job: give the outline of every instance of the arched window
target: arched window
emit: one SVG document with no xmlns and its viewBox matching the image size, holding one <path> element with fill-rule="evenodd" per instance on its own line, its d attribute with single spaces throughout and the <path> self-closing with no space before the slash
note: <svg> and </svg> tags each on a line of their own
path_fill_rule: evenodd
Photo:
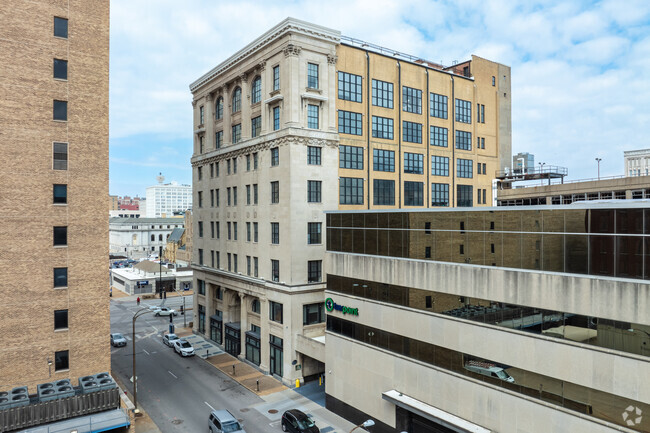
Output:
<svg viewBox="0 0 650 433">
<path fill-rule="evenodd" d="M 242 88 L 238 87 L 234 90 L 232 98 L 232 113 L 240 112 L 241 108 L 241 89 Z"/>
<path fill-rule="evenodd" d="M 262 77 L 258 76 L 253 80 L 252 87 L 252 92 L 251 103 L 254 104 L 260 102 L 261 98 L 261 78 Z"/>
<path fill-rule="evenodd" d="M 153 233 L 151 236 L 151 241 L 154 242 L 155 240 L 155 236 Z"/>
<path fill-rule="evenodd" d="M 159 234 L 159 239 L 157 240 L 162 241 L 162 234 Z"/>
<path fill-rule="evenodd" d="M 223 108 L 224 102 L 223 97 L 219 97 L 216 102 L 215 107 L 215 115 L 217 120 L 222 119 L 223 117 Z"/>
<path fill-rule="evenodd" d="M 251 311 L 255 313 L 260 313 L 260 303 L 258 299 L 256 299 L 252 301 L 251 306 Z"/>
</svg>

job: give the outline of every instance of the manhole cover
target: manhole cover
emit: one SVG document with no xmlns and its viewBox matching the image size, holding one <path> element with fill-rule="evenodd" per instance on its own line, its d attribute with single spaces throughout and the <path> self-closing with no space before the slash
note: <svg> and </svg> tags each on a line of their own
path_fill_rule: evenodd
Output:
<svg viewBox="0 0 650 433">
<path fill-rule="evenodd" d="M 269 412 L 267 413 L 274 414 L 278 413 L 278 410 L 275 409 L 271 409 L 267 411 Z"/>
<path fill-rule="evenodd" d="M 243 408 L 239 410 L 241 411 L 240 412 L 244 413 L 249 411 L 249 408 Z"/>
<path fill-rule="evenodd" d="M 183 423 L 183 420 L 179 419 L 175 419 L 171 421 L 173 425 L 174 424 L 177 425 Z"/>
</svg>

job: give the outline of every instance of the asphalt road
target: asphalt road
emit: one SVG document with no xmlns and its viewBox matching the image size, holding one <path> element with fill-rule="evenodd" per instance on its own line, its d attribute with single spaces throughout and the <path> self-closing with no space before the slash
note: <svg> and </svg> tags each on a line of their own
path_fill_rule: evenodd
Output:
<svg viewBox="0 0 650 433">
<path fill-rule="evenodd" d="M 260 403 L 262 399 L 198 357 L 183 358 L 161 342 L 161 335 L 168 331 L 169 317 L 155 317 L 151 314 L 145 314 L 136 320 L 136 367 L 138 379 L 138 406 L 145 410 L 163 433 L 190 432 L 206 432 L 208 428 L 208 419 L 211 409 L 227 409 L 243 422 L 244 427 L 248 433 L 280 431 L 278 425 L 270 425 L 269 420 L 256 410 L 249 410 L 250 406 Z M 132 398 L 132 389 L 130 379 L 132 375 L 133 349 L 132 320 L 133 314 L 138 308 L 135 301 L 111 300 L 111 332 L 120 332 L 129 340 L 126 347 L 112 349 L 112 371 L 125 385 Z M 169 298 L 164 305 L 177 309 L 181 302 L 180 298 Z M 141 302 L 141 307 L 150 304 L 160 305 L 161 300 Z M 182 325 L 184 316 L 174 317 L 174 323 Z M 187 297 L 186 304 L 191 306 L 191 297 Z M 191 321 L 192 313 L 188 312 L 187 322 Z"/>
</svg>

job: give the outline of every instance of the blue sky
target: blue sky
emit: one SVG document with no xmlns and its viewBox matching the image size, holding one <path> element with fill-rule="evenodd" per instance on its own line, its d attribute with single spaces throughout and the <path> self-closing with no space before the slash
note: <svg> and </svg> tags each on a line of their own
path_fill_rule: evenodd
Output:
<svg viewBox="0 0 650 433">
<path fill-rule="evenodd" d="M 602 158 L 601 176 L 623 175 L 623 150 L 650 148 L 648 129 L 650 122 L 650 4 L 647 0 L 607 1 L 563 1 L 467 0 L 445 1 L 411 0 L 244 1 L 198 0 L 111 0 L 110 117 L 110 194 L 144 196 L 145 188 L 156 183 L 155 177 L 160 171 L 168 181 L 191 184 L 190 164 L 192 131 L 190 83 L 289 15 L 340 30 L 342 34 L 448 65 L 455 60 L 466 60 L 473 54 L 511 66 L 513 152 L 532 152 L 538 162 L 569 167 L 569 179 L 594 178 L 597 174 L 596 157 Z"/>
</svg>

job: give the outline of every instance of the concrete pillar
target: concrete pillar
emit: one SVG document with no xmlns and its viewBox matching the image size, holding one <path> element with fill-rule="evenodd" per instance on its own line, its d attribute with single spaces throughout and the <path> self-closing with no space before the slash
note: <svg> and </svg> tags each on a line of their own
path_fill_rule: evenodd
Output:
<svg viewBox="0 0 650 433">
<path fill-rule="evenodd" d="M 214 313 L 214 302 L 216 286 L 214 284 L 205 282 L 207 286 L 206 289 L 205 301 L 206 317 L 205 334 L 208 339 L 210 335 L 210 318 Z M 187 312 L 184 313 L 187 314 Z"/>
<path fill-rule="evenodd" d="M 215 111 L 213 94 L 210 93 L 205 97 L 204 112 L 205 137 L 204 142 L 205 150 L 211 150 L 215 149 Z"/>
<path fill-rule="evenodd" d="M 260 364 L 259 368 L 266 374 L 268 374 L 270 362 L 269 331 L 269 301 L 265 298 L 259 298 L 260 306 Z"/>
<path fill-rule="evenodd" d="M 251 139 L 251 96 L 250 81 L 253 79 L 247 74 L 242 74 L 240 77 L 240 87 L 242 91 L 241 96 L 241 140 Z"/>
<path fill-rule="evenodd" d="M 225 85 L 223 88 L 224 108 L 223 115 L 223 141 L 222 146 L 226 146 L 232 143 L 232 126 L 231 122 L 232 114 L 232 92 L 236 86 L 234 85 Z"/>
<path fill-rule="evenodd" d="M 246 331 L 248 331 L 247 314 L 247 296 L 243 293 L 239 293 L 240 299 L 240 330 L 241 346 L 241 350 L 239 356 L 241 359 L 245 358 L 246 350 Z"/>
</svg>

